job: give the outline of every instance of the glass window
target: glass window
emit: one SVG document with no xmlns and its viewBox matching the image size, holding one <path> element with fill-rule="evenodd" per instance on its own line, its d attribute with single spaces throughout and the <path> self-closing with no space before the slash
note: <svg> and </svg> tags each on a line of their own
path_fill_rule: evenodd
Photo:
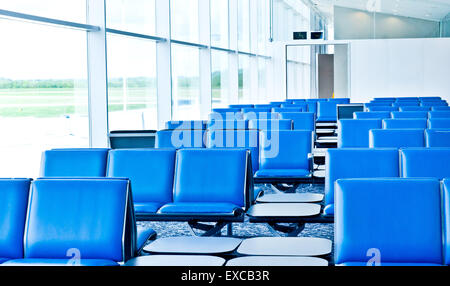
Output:
<svg viewBox="0 0 450 286">
<path fill-rule="evenodd" d="M 86 23 L 86 0 L 22 0 L 0 0 L 0 9 L 9 10 L 16 12 L 35 15 L 43 17 L 51 18 L 69 21 L 81 23 Z"/>
<path fill-rule="evenodd" d="M 248 52 L 250 49 L 250 10 L 249 12 L 250 6 L 250 1 L 248 0 L 238 0 L 238 48 L 240 51 L 244 51 Z"/>
<path fill-rule="evenodd" d="M 111 131 L 122 130 L 154 130 L 158 128 L 157 113 L 157 94 L 156 71 L 156 45 L 153 41 L 108 34 L 107 42 L 108 46 L 108 95 L 109 127 Z"/>
<path fill-rule="evenodd" d="M 201 112 L 200 99 L 200 81 L 199 58 L 199 49 L 194 47 L 172 44 L 172 92 L 173 96 L 172 101 L 172 120 L 198 120 Z"/>
<path fill-rule="evenodd" d="M 269 4 L 270 4 L 268 0 L 257 1 L 257 14 L 258 48 L 258 53 L 261 54 L 265 54 L 266 52 L 266 46 L 269 39 L 270 31 L 270 13 Z"/>
<path fill-rule="evenodd" d="M 80 147 L 89 147 L 89 136 L 86 37 L 86 32 L 75 30 L 0 19 L 0 29 L 2 38 L 8 40 L 2 42 L 0 57 L 0 132 L 3 136 L 0 142 L 0 173 L 2 177 L 39 177 L 41 152 L 53 148 Z"/>
<path fill-rule="evenodd" d="M 251 101 L 250 93 L 250 70 L 249 68 L 250 64 L 250 60 L 249 56 L 243 55 L 239 55 L 239 96 L 238 94 L 239 99 L 239 103 L 248 104 L 255 103 Z"/>
<path fill-rule="evenodd" d="M 212 87 L 212 108 L 219 108 L 226 107 L 230 104 L 229 99 L 229 54 L 226 52 L 212 50 L 211 53 L 212 77 L 211 81 Z"/>
<path fill-rule="evenodd" d="M 150 35 L 155 34 L 155 0 L 107 0 L 106 7 L 107 27 L 109 28 Z"/>
<path fill-rule="evenodd" d="M 192 42 L 199 42 L 199 25 L 198 0 L 171 0 L 171 20 L 172 38 L 178 40 Z"/>
<path fill-rule="evenodd" d="M 228 14 L 229 8 L 229 4 L 228 0 L 211 0 L 211 45 L 224 48 L 228 48 L 229 44 L 229 12 Z"/>
<path fill-rule="evenodd" d="M 258 98 L 259 102 L 263 102 L 268 100 L 267 91 L 267 84 L 268 80 L 267 75 L 267 69 L 268 65 L 267 62 L 269 61 L 263 58 L 258 58 Z"/>
</svg>

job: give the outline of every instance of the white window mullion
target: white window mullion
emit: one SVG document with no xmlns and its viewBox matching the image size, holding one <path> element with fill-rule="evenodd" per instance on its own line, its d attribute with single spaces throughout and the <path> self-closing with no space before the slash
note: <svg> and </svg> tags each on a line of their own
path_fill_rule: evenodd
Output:
<svg viewBox="0 0 450 286">
<path fill-rule="evenodd" d="M 198 8 L 199 22 L 199 38 L 202 45 L 208 46 L 208 48 L 201 48 L 199 57 L 200 77 L 200 94 L 201 112 L 201 116 L 203 119 L 207 119 L 208 115 L 211 111 L 212 103 L 211 74 L 211 33 L 210 10 L 210 0 L 198 0 L 199 2 Z"/>
</svg>

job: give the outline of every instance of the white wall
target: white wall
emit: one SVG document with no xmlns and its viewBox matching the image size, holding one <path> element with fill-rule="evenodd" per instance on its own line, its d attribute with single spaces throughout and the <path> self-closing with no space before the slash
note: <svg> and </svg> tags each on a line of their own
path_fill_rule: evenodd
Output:
<svg viewBox="0 0 450 286">
<path fill-rule="evenodd" d="M 375 97 L 406 97 L 439 96 L 450 102 L 450 39 L 445 38 L 437 39 L 408 39 L 386 40 L 359 40 L 351 42 L 351 92 L 352 102 L 366 102 Z"/>
</svg>

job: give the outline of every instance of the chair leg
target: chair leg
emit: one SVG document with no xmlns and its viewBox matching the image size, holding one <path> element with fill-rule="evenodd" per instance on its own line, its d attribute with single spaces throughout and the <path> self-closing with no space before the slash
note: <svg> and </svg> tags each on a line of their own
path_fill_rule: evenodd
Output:
<svg viewBox="0 0 450 286">
<path fill-rule="evenodd" d="M 305 226 L 305 224 L 303 223 L 295 223 L 288 225 L 290 226 L 283 225 L 276 223 L 269 223 L 268 225 L 275 231 L 285 234 L 288 237 L 296 237 L 304 230 Z"/>
<path fill-rule="evenodd" d="M 228 225 L 228 223 L 224 222 L 218 222 L 214 225 L 203 224 L 195 221 L 191 222 L 188 222 L 189 225 L 192 233 L 196 236 L 208 237 L 215 236 L 219 236 L 221 235 L 221 231 L 224 227 Z M 205 232 L 201 234 L 197 234 L 194 229 L 195 229 L 203 231 Z"/>
</svg>

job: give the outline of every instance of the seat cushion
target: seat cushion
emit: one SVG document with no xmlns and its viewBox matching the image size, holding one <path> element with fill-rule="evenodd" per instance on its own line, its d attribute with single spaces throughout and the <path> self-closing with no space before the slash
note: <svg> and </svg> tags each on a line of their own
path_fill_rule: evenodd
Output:
<svg viewBox="0 0 450 286">
<path fill-rule="evenodd" d="M 160 214 L 229 214 L 233 214 L 235 210 L 239 209 L 239 206 L 229 203 L 171 203 L 163 206 L 158 212 Z"/>
<path fill-rule="evenodd" d="M 6 262 L 1 265 L 4 266 L 119 266 L 119 264 L 115 262 L 110 260 L 84 259 L 79 260 L 63 259 L 19 259 L 15 260 L 11 260 Z"/>
<path fill-rule="evenodd" d="M 163 203 L 134 203 L 135 213 L 138 214 L 154 214 L 165 204 Z"/>
<path fill-rule="evenodd" d="M 380 265 L 378 266 L 387 267 L 407 266 L 413 267 L 417 266 L 441 266 L 443 265 L 428 263 L 380 263 Z M 367 265 L 367 262 L 347 262 L 337 265 L 338 266 L 342 266 L 357 267 L 366 266 L 370 266 L 372 265 Z"/>
<path fill-rule="evenodd" d="M 322 117 L 318 117 L 317 122 L 336 122 L 337 120 L 338 119 L 334 117 L 324 116 L 320 116 Z"/>
<path fill-rule="evenodd" d="M 327 205 L 324 209 L 324 215 L 329 216 L 334 216 L 334 212 L 335 208 L 334 204 L 331 204 Z"/>
<path fill-rule="evenodd" d="M 307 177 L 311 174 L 308 170 L 298 169 L 264 169 L 266 170 L 261 170 L 257 172 L 256 171 L 255 177 L 260 178 L 303 178 Z"/>
</svg>

